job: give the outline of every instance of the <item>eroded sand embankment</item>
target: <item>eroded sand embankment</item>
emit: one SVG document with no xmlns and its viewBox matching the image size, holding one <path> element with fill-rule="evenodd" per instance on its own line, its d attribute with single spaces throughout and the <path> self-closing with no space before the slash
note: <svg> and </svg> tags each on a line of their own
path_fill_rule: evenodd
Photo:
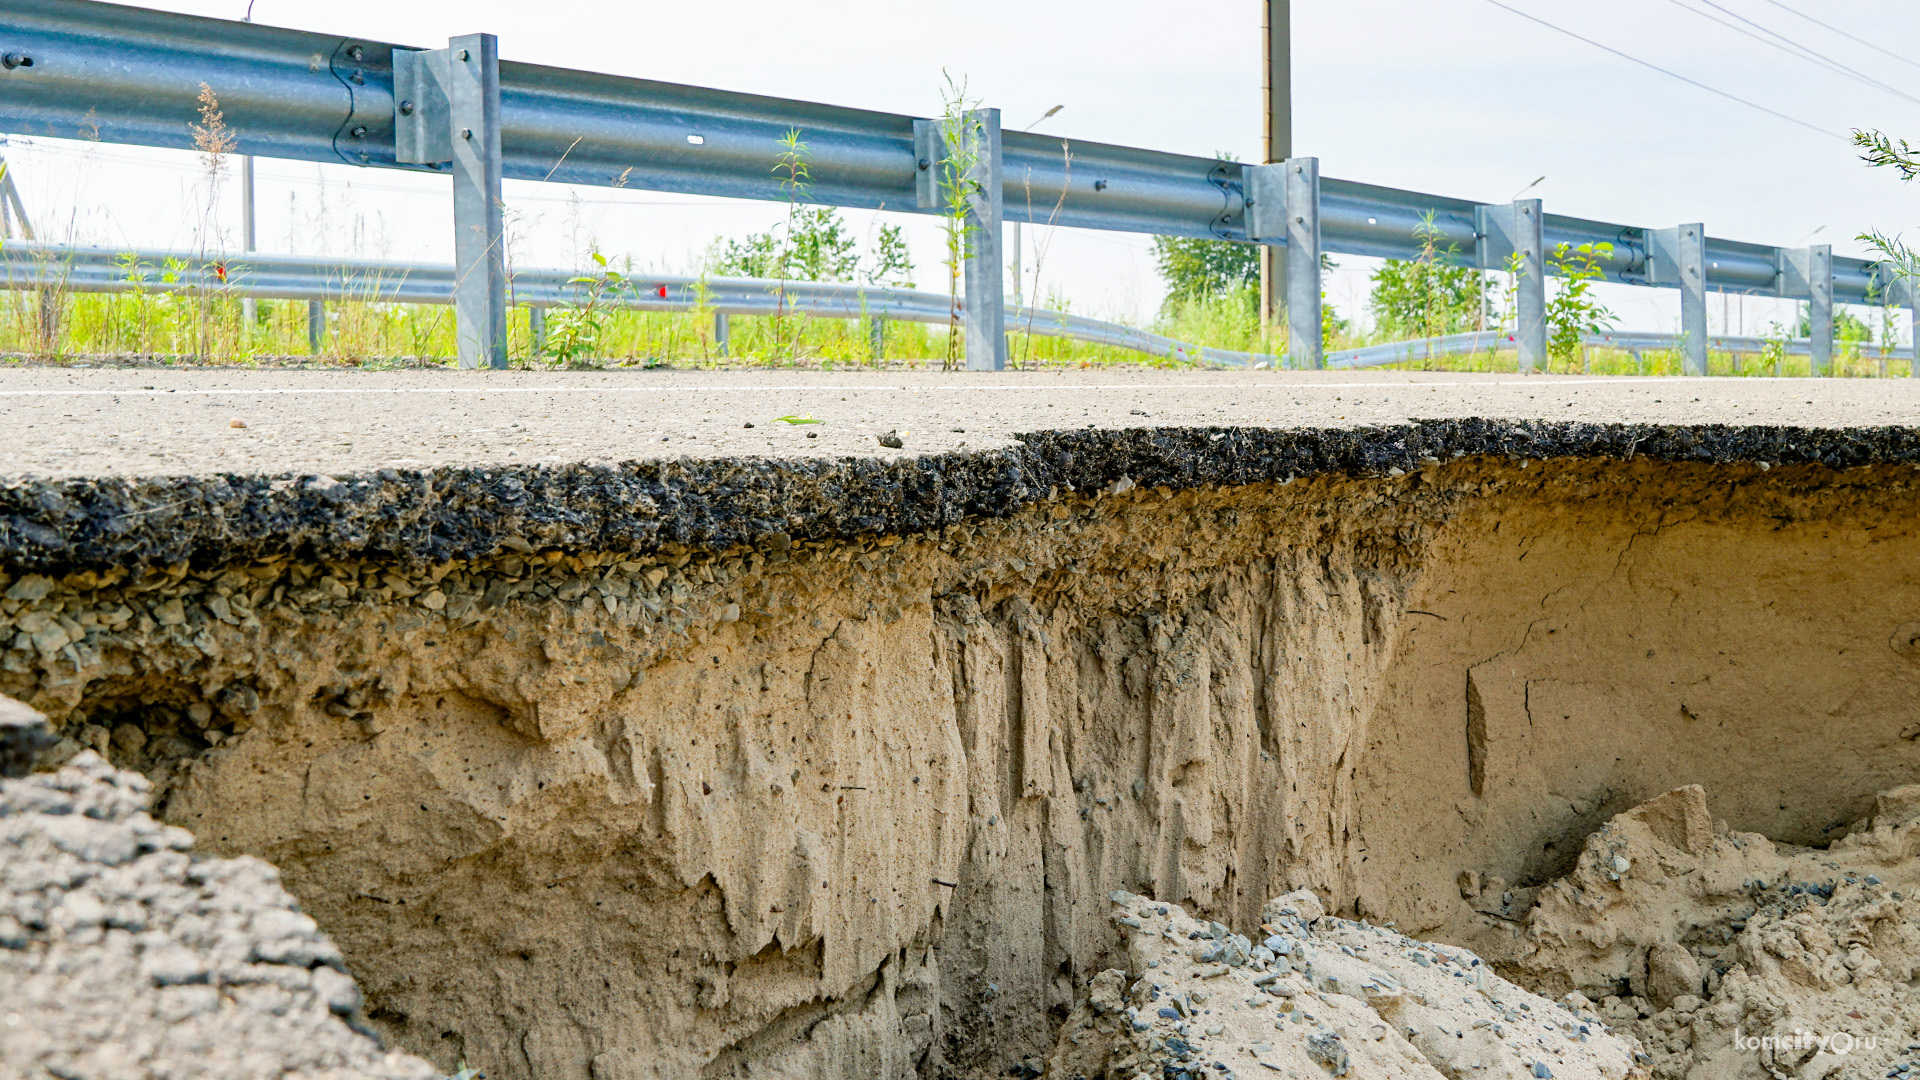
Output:
<svg viewBox="0 0 1920 1080">
<path fill-rule="evenodd" d="M 1700 783 L 1731 828 L 1812 844 L 1915 775 L 1920 474 L 1904 464 L 1851 468 L 1467 457 L 1394 476 L 1067 493 L 1007 514 L 900 535 L 643 552 L 536 548 L 442 562 L 272 557 L 145 575 L 13 575 L 0 616 L 12 629 L 0 689 L 46 710 L 71 738 L 155 778 L 160 817 L 192 828 L 207 851 L 265 857 L 345 954 L 385 1032 L 445 1067 L 461 1057 L 500 1077 L 985 1075 L 1048 1052 L 1087 980 L 1120 955 L 1105 897 L 1123 888 L 1235 925 L 1254 924 L 1267 897 L 1312 887 L 1340 910 L 1432 936 L 1490 901 L 1563 875 L 1607 818 L 1681 784 Z"/>
</svg>

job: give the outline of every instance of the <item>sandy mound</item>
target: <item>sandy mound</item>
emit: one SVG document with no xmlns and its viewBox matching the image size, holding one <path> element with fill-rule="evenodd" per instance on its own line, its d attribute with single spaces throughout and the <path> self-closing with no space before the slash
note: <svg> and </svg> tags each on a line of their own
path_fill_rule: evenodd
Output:
<svg viewBox="0 0 1920 1080">
<path fill-rule="evenodd" d="M 87 1078 L 385 1078 L 421 1080 L 438 1074 L 421 1059 L 385 1051 L 360 1027 L 360 995 L 337 950 L 281 887 L 274 867 L 255 859 L 194 859 L 188 831 L 155 823 L 143 810 L 150 786 L 139 774 L 116 770 L 87 750 L 58 772 L 0 781 L 0 1076 Z M 21 746 L 32 746 L 24 725 L 8 724 Z"/>
<path fill-rule="evenodd" d="M 1575 990 L 1599 1002 L 1600 1015 L 1638 1038 L 1652 1058 L 1654 1077 L 1705 1080 L 1741 1077 L 1903 1077 L 1920 1071 L 1920 1006 L 1913 983 L 1920 968 L 1920 907 L 1913 898 L 1920 889 L 1920 785 L 1879 795 L 1873 815 L 1825 850 L 1793 847 L 1713 823 L 1700 786 L 1673 791 L 1616 817 L 1588 838 L 1572 873 L 1536 891 L 1482 887 L 1476 907 L 1489 915 L 1474 944 L 1515 978 L 1551 993 Z"/>
<path fill-rule="evenodd" d="M 1472 1077 L 1493 1080 L 1613 1080 L 1643 1074 L 1630 1043 L 1615 1037 L 1576 999 L 1558 1005 L 1503 980 L 1469 952 L 1409 939 L 1388 929 L 1326 916 L 1313 894 L 1299 892 L 1268 902 L 1258 945 L 1221 925 L 1189 918 L 1179 906 L 1115 892 L 1115 917 L 1129 937 L 1129 971 L 1103 971 L 1066 1025 L 1047 1074 L 1053 1080 L 1172 1080 L 1281 1074 L 1301 1080 L 1319 1078 Z"/>
</svg>

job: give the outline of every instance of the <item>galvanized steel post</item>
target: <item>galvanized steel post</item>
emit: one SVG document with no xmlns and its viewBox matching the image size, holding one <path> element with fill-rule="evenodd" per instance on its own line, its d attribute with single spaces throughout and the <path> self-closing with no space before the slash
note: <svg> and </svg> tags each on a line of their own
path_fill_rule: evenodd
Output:
<svg viewBox="0 0 1920 1080">
<path fill-rule="evenodd" d="M 546 349 L 546 323 L 545 308 L 541 306 L 529 306 L 528 311 L 528 325 L 530 340 L 530 351 L 533 356 L 544 356 Z"/>
<path fill-rule="evenodd" d="M 730 315 L 725 312 L 715 312 L 714 317 L 714 326 L 713 331 L 716 356 L 725 357 L 730 356 Z"/>
<path fill-rule="evenodd" d="M 1908 278 L 1903 281 L 1906 297 L 1906 306 L 1908 310 L 1910 327 L 1910 335 L 1913 344 L 1908 374 L 1908 378 L 1920 378 L 1920 280 Z"/>
<path fill-rule="evenodd" d="M 1648 284 L 1676 286 L 1680 292 L 1681 306 L 1680 338 L 1683 356 L 1683 374 L 1703 377 L 1708 374 L 1705 233 L 1701 223 L 1647 232 L 1649 252 Z"/>
<path fill-rule="evenodd" d="M 38 293 L 39 328 L 43 351 L 49 354 L 59 353 L 59 343 L 62 301 L 60 293 L 54 289 L 41 289 Z"/>
<path fill-rule="evenodd" d="M 1810 374 L 1817 378 L 1829 374 L 1832 362 L 1834 330 L 1833 315 L 1833 282 L 1831 245 L 1817 245 L 1802 249 L 1780 252 L 1779 291 L 1781 295 L 1806 299 L 1808 306 Z"/>
<path fill-rule="evenodd" d="M 885 360 L 886 320 L 884 316 L 877 314 L 869 314 L 870 350 L 871 358 L 876 364 Z"/>
<path fill-rule="evenodd" d="M 446 92 L 452 139 L 456 269 L 455 298 L 459 367 L 468 369 L 483 367 L 502 369 L 507 366 L 507 297 L 504 251 L 498 43 L 494 34 L 476 34 L 450 38 Z"/>
<path fill-rule="evenodd" d="M 966 179 L 969 187 L 965 242 L 965 307 L 964 318 L 967 370 L 1004 370 L 1008 356 L 1004 322 L 1004 276 L 1002 252 L 1003 194 L 1000 113 L 998 109 L 978 109 L 965 114 L 966 137 L 974 142 Z"/>
<path fill-rule="evenodd" d="M 309 300 L 307 304 L 307 330 L 309 353 L 317 355 L 323 351 L 326 338 L 326 315 L 325 302 L 318 300 Z"/>
<path fill-rule="evenodd" d="M 1545 316 L 1546 266 L 1543 247 L 1542 200 L 1518 200 L 1511 205 L 1513 251 L 1519 256 L 1516 295 L 1516 339 L 1519 369 L 1525 373 L 1547 366 L 1547 329 Z"/>
<path fill-rule="evenodd" d="M 1295 157 L 1284 162 L 1287 256 L 1284 263 L 1289 334 L 1289 354 L 1291 365 L 1297 369 L 1321 369 L 1323 354 L 1320 206 L 1320 179 L 1317 157 Z"/>
<path fill-rule="evenodd" d="M 1807 250 L 1807 265 L 1808 271 L 1811 374 L 1817 378 L 1831 374 L 1833 358 L 1834 328 L 1832 257 L 1832 245 L 1815 245 Z"/>
</svg>

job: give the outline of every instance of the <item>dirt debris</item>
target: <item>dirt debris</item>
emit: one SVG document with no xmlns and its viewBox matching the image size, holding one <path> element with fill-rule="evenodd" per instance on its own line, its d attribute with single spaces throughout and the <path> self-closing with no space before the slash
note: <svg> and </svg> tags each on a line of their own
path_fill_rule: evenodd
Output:
<svg viewBox="0 0 1920 1080">
<path fill-rule="evenodd" d="M 141 774 L 115 769 L 92 751 L 83 751 L 57 772 L 0 780 L 0 1076 L 85 1078 L 184 1077 L 243 1080 L 269 1076 L 318 1080 L 427 1080 L 440 1074 L 420 1058 L 384 1050 L 363 1024 L 360 994 L 338 950 L 281 887 L 276 869 L 254 858 L 196 859 L 189 831 L 153 821 L 144 810 L 151 786 Z M 0 709 L 21 710 L 19 703 L 0 697 Z"/>
<path fill-rule="evenodd" d="M 1111 896 L 1115 921 L 1128 938 L 1128 969 L 1107 969 L 1093 979 L 1087 997 L 1066 1024 L 1046 1072 L 1050 1080 L 1188 1080 L 1283 1075 L 1295 1080 L 1474 1077 L 1496 1080 L 1615 1080 L 1646 1075 L 1637 1046 L 1611 1034 L 1583 998 L 1550 1002 L 1498 977 L 1472 952 L 1406 937 L 1386 928 L 1329 916 L 1314 893 L 1302 890 L 1268 902 L 1255 941 L 1216 922 L 1190 918 L 1182 907 L 1118 891 Z"/>
<path fill-rule="evenodd" d="M 1550 992 L 1576 992 L 1598 1003 L 1598 1014 L 1639 1040 L 1651 1056 L 1655 1080 L 1733 1080 L 1743 1078 L 1907 1077 L 1920 1069 L 1920 860 L 1920 785 L 1880 793 L 1870 814 L 1825 849 L 1797 846 L 1730 829 L 1710 817 L 1705 790 L 1695 784 L 1670 792 L 1616 816 L 1586 839 L 1573 872 L 1535 891 L 1531 908 L 1518 918 L 1491 917 L 1470 936 L 1510 977 Z"/>
</svg>

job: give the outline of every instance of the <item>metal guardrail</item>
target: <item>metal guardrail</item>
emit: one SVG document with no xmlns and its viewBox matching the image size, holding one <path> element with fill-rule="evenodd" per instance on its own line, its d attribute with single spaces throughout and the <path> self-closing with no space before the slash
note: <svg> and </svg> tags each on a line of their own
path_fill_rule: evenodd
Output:
<svg viewBox="0 0 1920 1080">
<path fill-rule="evenodd" d="M 455 299 L 456 270 L 452 264 L 401 265 L 333 257 L 260 254 L 185 258 L 168 253 L 15 242 L 0 245 L 0 289 L 148 293 L 211 289 L 241 297 L 303 301 L 313 305 L 344 301 L 449 304 Z M 799 312 L 811 317 L 946 324 L 952 320 L 952 300 L 946 295 L 902 288 L 770 279 L 626 274 L 620 286 L 601 295 L 601 306 L 630 310 L 672 312 L 708 311 L 722 320 L 733 315 L 764 316 Z M 1201 366 L 1278 367 L 1285 361 L 1277 356 L 1196 345 L 1131 326 L 1054 310 L 1023 307 L 1005 311 L 1005 332 L 1069 338 Z M 1329 351 L 1324 366 L 1334 369 L 1381 368 L 1442 357 L 1516 350 L 1519 342 L 1511 331 L 1478 331 Z M 552 269 L 515 269 L 510 276 L 510 303 L 536 311 L 580 303 L 585 291 L 578 272 Z M 1584 345 L 1634 353 L 1683 350 L 1682 335 L 1645 332 L 1609 332 L 1585 336 Z M 1811 340 L 1714 335 L 1706 340 L 1710 352 L 1760 354 L 1777 343 L 1787 355 L 1812 355 Z M 1857 346 L 1862 355 L 1878 359 L 1883 350 L 1869 343 Z M 1886 355 L 1913 357 L 1911 348 Z"/>
<path fill-rule="evenodd" d="M 797 129 L 806 141 L 810 201 L 847 207 L 940 214 L 957 190 L 970 228 L 967 277 L 975 326 L 967 344 L 970 367 L 1004 364 L 1004 337 L 988 331 L 1003 300 L 997 241 L 1004 220 L 1271 244 L 1290 249 L 1401 258 L 1420 254 L 1413 230 L 1428 213 L 1449 259 L 1491 271 L 1519 259 L 1516 344 L 1524 368 L 1545 359 L 1544 292 L 1556 245 L 1611 244 L 1600 264 L 1610 282 L 1680 288 L 1689 370 L 1705 371 L 1705 293 L 1725 290 L 1808 300 L 1815 372 L 1831 362 L 1833 304 L 1917 300 L 1885 264 L 1833 257 L 1830 246 L 1789 249 L 1708 237 L 1700 224 L 1660 229 L 1545 214 L 1538 199 L 1499 205 L 1319 177 L 1316 159 L 1254 165 L 1001 130 L 996 109 L 937 120 L 499 60 L 492 35 L 467 35 L 434 50 L 79 0 L 10 0 L 0 12 L 0 131 L 191 149 L 202 84 L 214 90 L 242 154 L 447 173 L 453 178 L 457 253 L 454 280 L 463 365 L 503 364 L 507 280 L 500 241 L 502 177 L 755 199 L 789 198 L 774 169 L 785 133 Z M 1297 366 L 1321 367 L 1318 258 L 1287 258 L 1291 357 Z"/>
<path fill-rule="evenodd" d="M 93 292 L 166 292 L 209 288 L 244 297 L 325 303 L 343 301 L 450 304 L 455 300 L 457 273 L 452 264 L 397 265 L 365 260 L 260 254 L 183 258 L 164 252 L 137 252 L 16 242 L 0 245 L 0 288 Z M 599 298 L 602 306 L 643 311 L 683 312 L 705 310 L 718 316 L 802 313 L 812 317 L 947 324 L 952 319 L 952 302 L 947 295 L 900 288 L 768 279 L 624 274 L 622 283 Z M 1004 332 L 1071 338 L 1181 362 L 1236 366 L 1279 365 L 1279 357 L 1199 346 L 1126 325 L 1053 310 L 1023 307 L 1004 312 Z M 509 302 L 536 311 L 579 303 L 584 295 L 579 272 L 550 269 L 516 269 L 510 274 Z"/>
<path fill-rule="evenodd" d="M 1473 331 L 1456 334 L 1331 351 L 1326 356 L 1328 368 L 1342 369 L 1378 368 L 1419 362 L 1432 358 L 1478 354 L 1517 349 L 1518 343 L 1514 333 L 1502 331 Z M 1631 353 L 1638 359 L 1645 352 L 1683 352 L 1687 341 L 1683 335 L 1646 332 L 1607 332 L 1585 335 L 1581 343 L 1588 348 L 1614 349 Z M 1707 352 L 1754 355 L 1763 353 L 1777 345 L 1785 355 L 1812 356 L 1814 344 L 1810 338 L 1771 340 L 1763 337 L 1722 335 L 1706 338 Z M 1882 358 L 1884 350 L 1868 342 L 1855 346 L 1863 357 Z M 1914 359 L 1913 348 L 1885 350 L 1884 357 Z M 1914 363 L 1908 371 L 1911 376 L 1920 363 Z"/>
</svg>

